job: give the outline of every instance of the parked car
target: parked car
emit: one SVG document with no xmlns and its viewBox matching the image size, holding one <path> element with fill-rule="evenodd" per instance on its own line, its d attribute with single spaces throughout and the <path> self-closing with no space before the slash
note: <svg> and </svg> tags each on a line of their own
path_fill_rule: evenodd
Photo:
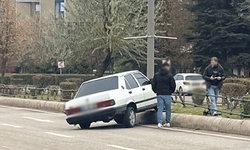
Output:
<svg viewBox="0 0 250 150">
<path fill-rule="evenodd" d="M 185 92 L 193 92 L 194 89 L 198 88 L 206 90 L 206 85 L 205 81 L 202 76 L 203 75 L 192 73 L 179 73 L 181 74 L 176 74 L 174 77 L 176 84 L 176 91 Z"/>
<path fill-rule="evenodd" d="M 65 112 L 67 116 L 66 120 L 70 125 L 74 125 L 79 124 L 81 128 L 85 129 L 89 128 L 91 123 L 99 121 L 109 122 L 113 119 L 119 124 L 124 124 L 125 127 L 131 127 L 135 126 L 136 118 L 136 113 L 144 111 L 149 109 L 156 108 L 156 96 L 153 92 L 151 88 L 151 84 L 149 79 L 139 71 L 131 71 L 107 76 L 85 82 L 81 85 L 74 99 L 69 101 L 65 105 Z"/>
</svg>

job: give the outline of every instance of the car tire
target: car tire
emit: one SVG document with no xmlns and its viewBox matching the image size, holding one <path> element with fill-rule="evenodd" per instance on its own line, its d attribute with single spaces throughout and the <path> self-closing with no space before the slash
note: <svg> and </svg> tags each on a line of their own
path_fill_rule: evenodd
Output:
<svg viewBox="0 0 250 150">
<path fill-rule="evenodd" d="M 115 122 L 118 124 L 123 124 L 124 118 L 124 116 L 122 115 L 118 115 L 114 117 Z"/>
<path fill-rule="evenodd" d="M 135 109 L 132 107 L 128 107 L 126 111 L 123 119 L 124 125 L 126 128 L 130 128 L 135 126 L 136 120 L 136 116 Z"/>
<path fill-rule="evenodd" d="M 80 123 L 79 125 L 81 129 L 89 129 L 89 128 L 91 124 L 92 123 L 89 122 L 85 123 Z"/>
</svg>

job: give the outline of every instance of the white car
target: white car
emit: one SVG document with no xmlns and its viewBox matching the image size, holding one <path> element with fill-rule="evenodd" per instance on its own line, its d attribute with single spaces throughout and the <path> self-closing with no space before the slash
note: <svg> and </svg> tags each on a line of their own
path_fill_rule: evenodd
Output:
<svg viewBox="0 0 250 150">
<path fill-rule="evenodd" d="M 89 128 L 91 123 L 99 121 L 109 122 L 113 119 L 119 124 L 124 124 L 125 127 L 131 127 L 135 126 L 136 119 L 136 115 L 135 113 L 144 111 L 149 109 L 156 108 L 157 104 L 156 98 L 156 94 L 152 90 L 150 80 L 144 75 L 138 71 L 131 71 L 103 77 L 85 82 L 81 85 L 74 99 L 69 101 L 65 105 L 65 112 L 67 116 L 66 121 L 70 124 L 74 125 L 79 124 L 82 129 L 86 129 Z"/>
<path fill-rule="evenodd" d="M 178 73 L 180 74 L 176 74 L 174 77 L 176 84 L 176 91 L 185 92 L 193 92 L 193 90 L 199 88 L 205 90 L 206 90 L 206 83 L 202 76 L 203 75 L 192 73 Z"/>
</svg>

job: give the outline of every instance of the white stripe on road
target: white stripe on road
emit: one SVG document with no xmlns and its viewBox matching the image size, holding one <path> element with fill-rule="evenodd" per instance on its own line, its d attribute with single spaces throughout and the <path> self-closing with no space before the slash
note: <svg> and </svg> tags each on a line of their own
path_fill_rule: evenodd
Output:
<svg viewBox="0 0 250 150">
<path fill-rule="evenodd" d="M 128 150 L 136 150 L 134 149 L 128 148 L 116 145 L 107 145 L 108 147 L 119 148 L 117 149 Z"/>
<path fill-rule="evenodd" d="M 250 141 L 250 138 L 247 138 L 237 137 L 224 135 L 216 134 L 201 132 L 193 131 L 185 130 L 170 128 L 161 128 L 161 129 L 173 131 L 188 133 L 197 134 L 210 136 L 219 137 L 233 139 L 237 140 L 241 140 Z M 141 126 L 152 128 L 159 128 L 154 126 L 149 125 L 143 125 Z"/>
<path fill-rule="evenodd" d="M 21 117 L 23 118 L 32 120 L 40 122 L 46 122 L 51 123 L 54 122 L 50 120 L 46 120 L 40 119 L 29 117 Z"/>
<path fill-rule="evenodd" d="M 11 127 L 16 128 L 23 128 L 21 126 L 11 125 L 12 124 L 1 123 L 0 125 Z"/>
<path fill-rule="evenodd" d="M 69 138 L 73 138 L 73 136 L 64 135 L 51 132 L 46 132 L 44 133 L 56 136 Z"/>
</svg>

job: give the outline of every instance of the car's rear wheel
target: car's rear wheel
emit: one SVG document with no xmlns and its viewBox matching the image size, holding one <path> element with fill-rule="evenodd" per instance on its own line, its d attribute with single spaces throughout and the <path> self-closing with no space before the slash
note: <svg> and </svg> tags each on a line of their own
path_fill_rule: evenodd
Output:
<svg viewBox="0 0 250 150">
<path fill-rule="evenodd" d="M 81 123 L 78 125 L 82 128 L 80 129 L 89 129 L 89 128 L 91 124 L 92 123 L 88 122 L 86 123 Z"/>
<path fill-rule="evenodd" d="M 124 116 L 122 115 L 118 115 L 114 117 L 114 121 L 115 120 L 117 124 L 123 124 L 124 119 L 123 121 Z"/>
<path fill-rule="evenodd" d="M 128 107 L 125 113 L 123 121 L 124 122 L 124 126 L 128 128 L 134 127 L 136 122 L 136 116 L 135 109 L 132 107 Z"/>
</svg>

